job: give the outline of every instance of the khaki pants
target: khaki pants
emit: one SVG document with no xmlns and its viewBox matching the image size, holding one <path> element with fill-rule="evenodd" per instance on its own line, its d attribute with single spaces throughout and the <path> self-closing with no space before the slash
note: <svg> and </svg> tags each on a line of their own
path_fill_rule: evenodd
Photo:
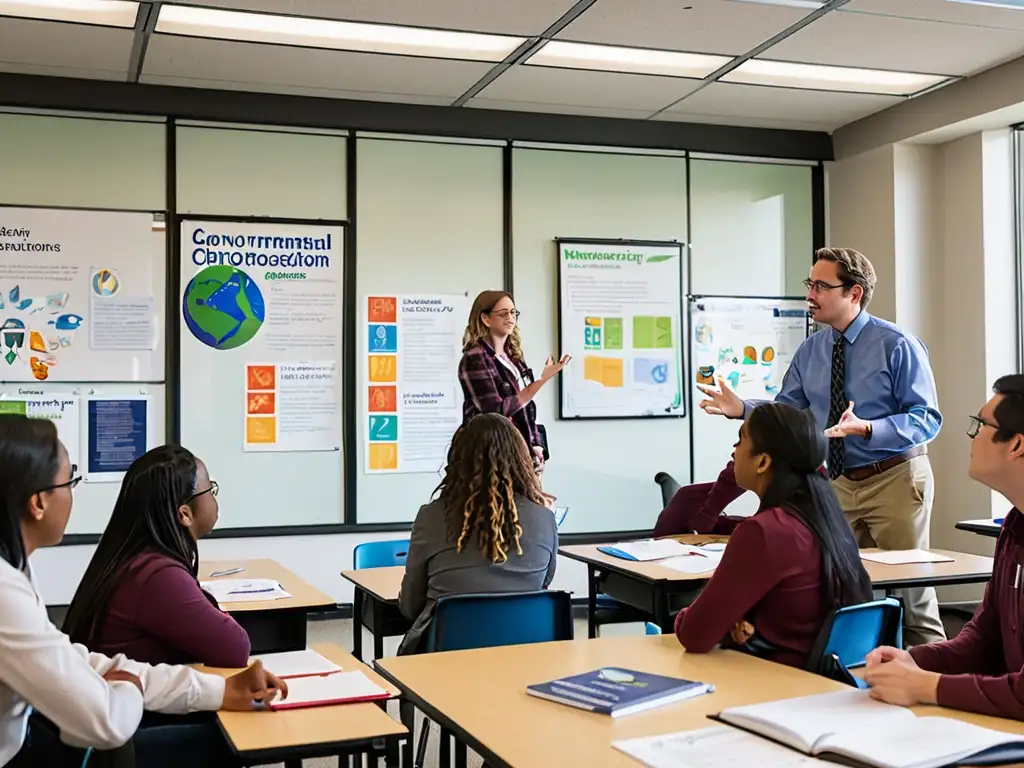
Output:
<svg viewBox="0 0 1024 768">
<path fill-rule="evenodd" d="M 854 481 L 842 476 L 833 480 L 833 486 L 861 548 L 877 547 L 890 550 L 927 549 L 930 544 L 930 521 L 934 495 L 934 475 L 927 455 L 921 455 L 879 474 L 861 481 Z M 909 646 L 945 640 L 945 632 L 939 616 L 937 597 L 933 587 L 900 590 L 895 593 L 904 603 L 904 643 Z"/>
</svg>

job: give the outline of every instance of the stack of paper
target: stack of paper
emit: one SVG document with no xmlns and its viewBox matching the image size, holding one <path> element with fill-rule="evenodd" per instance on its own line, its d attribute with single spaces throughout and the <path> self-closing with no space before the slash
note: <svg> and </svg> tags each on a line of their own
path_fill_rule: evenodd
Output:
<svg viewBox="0 0 1024 768">
<path fill-rule="evenodd" d="M 807 768 L 811 766 L 828 766 L 825 762 L 740 730 L 720 726 L 684 732 L 612 742 L 613 747 L 650 768 L 737 768 L 741 766 L 757 766 L 761 768 Z"/>
<path fill-rule="evenodd" d="M 692 554 L 674 557 L 660 561 L 659 565 L 681 572 L 691 574 L 700 574 L 712 572 L 716 569 L 722 558 L 722 552 L 699 552 Z"/>
<path fill-rule="evenodd" d="M 896 550 L 861 553 L 861 559 L 882 564 L 893 565 L 921 563 L 931 563 L 954 562 L 954 558 L 920 549 Z"/>
<path fill-rule="evenodd" d="M 627 542 L 623 542 L 608 546 L 599 546 L 598 551 L 623 559 L 644 562 L 690 554 L 699 548 L 681 543 L 673 539 L 650 539 Z"/>
<path fill-rule="evenodd" d="M 268 579 L 224 579 L 200 582 L 200 586 L 214 597 L 220 604 L 261 601 L 282 599 L 292 597 L 277 581 Z"/>
<path fill-rule="evenodd" d="M 316 651 L 307 649 L 307 650 L 262 654 L 254 660 L 260 660 L 265 668 L 280 678 L 290 678 L 306 676 L 329 674 L 342 671 L 342 668 Z"/>
<path fill-rule="evenodd" d="M 264 705 L 270 709 L 285 709 L 353 703 L 388 699 L 392 697 L 389 692 L 375 684 L 361 671 L 348 671 L 329 674 L 291 678 L 287 681 L 288 695 L 286 699 L 275 699 Z"/>
</svg>

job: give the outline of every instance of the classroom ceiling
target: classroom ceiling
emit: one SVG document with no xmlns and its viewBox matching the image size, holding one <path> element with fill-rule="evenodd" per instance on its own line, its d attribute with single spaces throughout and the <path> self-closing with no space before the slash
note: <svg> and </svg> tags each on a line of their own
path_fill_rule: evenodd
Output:
<svg viewBox="0 0 1024 768">
<path fill-rule="evenodd" d="M 101 0 L 0 0 L 0 71 L 20 73 L 432 105 L 829 131 L 923 93 L 1024 55 L 1024 10 L 973 0 L 506 0 Z"/>
</svg>

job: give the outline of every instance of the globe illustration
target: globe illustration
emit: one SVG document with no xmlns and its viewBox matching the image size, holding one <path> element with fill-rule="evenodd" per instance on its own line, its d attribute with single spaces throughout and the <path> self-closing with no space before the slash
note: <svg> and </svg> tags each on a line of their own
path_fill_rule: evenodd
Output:
<svg viewBox="0 0 1024 768">
<path fill-rule="evenodd" d="M 219 350 L 233 349 L 244 345 L 256 335 L 264 322 L 265 314 L 264 298 L 257 284 L 244 271 L 228 265 L 213 265 L 200 270 L 189 282 L 185 289 L 183 297 L 183 314 L 186 325 L 195 338 L 206 345 Z"/>
<path fill-rule="evenodd" d="M 113 271 L 106 269 L 101 269 L 96 271 L 92 278 L 92 287 L 95 294 L 102 297 L 110 297 L 115 295 L 119 289 L 119 280 L 117 276 Z"/>
</svg>

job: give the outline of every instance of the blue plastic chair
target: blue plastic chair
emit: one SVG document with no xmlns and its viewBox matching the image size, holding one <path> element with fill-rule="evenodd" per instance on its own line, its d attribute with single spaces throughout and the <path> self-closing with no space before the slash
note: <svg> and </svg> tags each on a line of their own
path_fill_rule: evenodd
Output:
<svg viewBox="0 0 1024 768">
<path fill-rule="evenodd" d="M 645 622 L 645 635 L 661 635 L 662 631 L 658 625 L 652 622 Z"/>
<path fill-rule="evenodd" d="M 353 556 L 353 569 L 358 569 L 404 565 L 407 558 L 410 543 L 410 539 L 368 542 L 357 545 L 354 549 Z"/>
<path fill-rule="evenodd" d="M 829 618 L 819 634 L 807 666 L 807 670 L 859 688 L 867 688 L 867 683 L 852 675 L 849 670 L 864 666 L 869 652 L 882 645 L 902 647 L 902 605 L 897 599 L 890 597 L 847 607 L 835 611 Z"/>
</svg>

